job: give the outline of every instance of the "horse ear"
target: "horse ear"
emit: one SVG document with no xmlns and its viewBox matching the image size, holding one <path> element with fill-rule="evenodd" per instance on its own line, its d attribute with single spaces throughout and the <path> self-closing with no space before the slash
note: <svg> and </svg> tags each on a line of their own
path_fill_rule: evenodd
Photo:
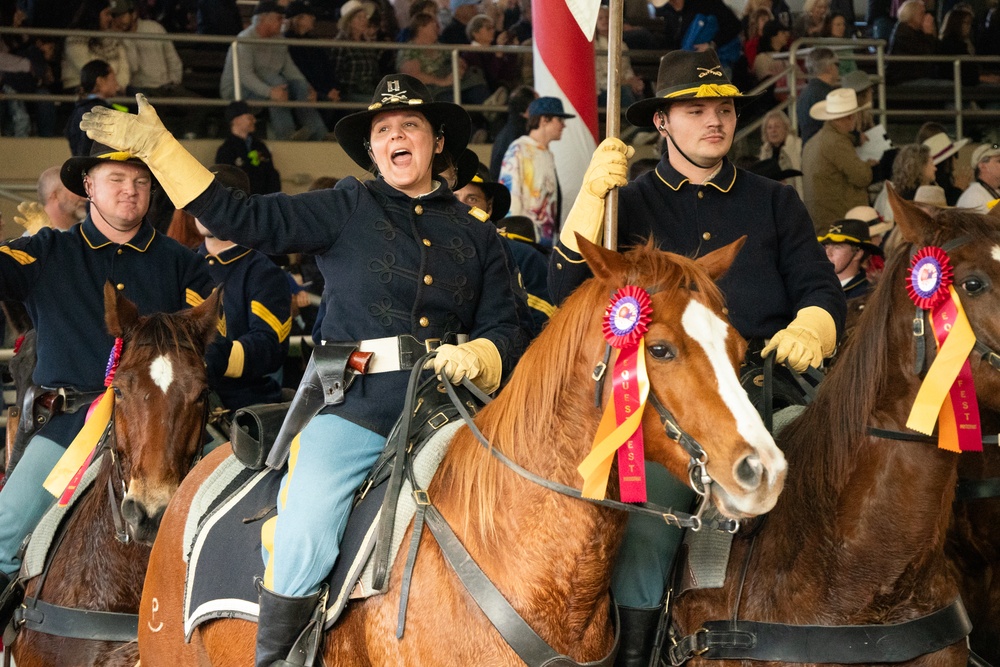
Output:
<svg viewBox="0 0 1000 667">
<path fill-rule="evenodd" d="M 125 338 L 125 332 L 134 327 L 138 322 L 139 316 L 137 307 L 120 293 L 109 280 L 104 287 L 105 322 L 108 332 L 116 338 Z"/>
<path fill-rule="evenodd" d="M 576 239 L 581 254 L 596 277 L 603 278 L 609 278 L 624 273 L 628 267 L 620 253 L 606 249 L 591 242 L 577 233 Z"/>
<path fill-rule="evenodd" d="M 933 238 L 936 226 L 932 218 L 924 211 L 917 206 L 899 196 L 891 182 L 887 181 L 885 186 L 887 190 L 888 200 L 894 214 L 894 219 L 904 240 L 910 243 L 920 246 L 927 245 Z"/>
<path fill-rule="evenodd" d="M 198 332 L 206 347 L 212 342 L 219 331 L 220 320 L 223 314 L 220 308 L 222 301 L 223 287 L 214 288 L 211 295 L 200 304 L 189 312 L 189 317 L 195 322 Z"/>
<path fill-rule="evenodd" d="M 705 269 L 714 282 L 720 279 L 728 270 L 746 241 L 747 236 L 745 235 L 735 241 L 721 248 L 719 248 L 695 260 L 698 265 Z"/>
</svg>

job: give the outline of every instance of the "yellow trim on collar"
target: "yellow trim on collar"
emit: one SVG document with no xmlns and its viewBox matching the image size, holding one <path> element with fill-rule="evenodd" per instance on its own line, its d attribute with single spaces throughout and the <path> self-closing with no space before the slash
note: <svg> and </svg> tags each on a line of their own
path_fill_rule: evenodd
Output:
<svg viewBox="0 0 1000 667">
<path fill-rule="evenodd" d="M 482 222 L 487 222 L 489 219 L 489 214 L 483 210 L 476 207 L 470 207 L 469 214 Z"/>
<path fill-rule="evenodd" d="M 527 296 L 527 303 L 530 308 L 540 311 L 548 317 L 552 316 L 556 309 L 554 305 L 539 297 L 529 293 Z"/>
<path fill-rule="evenodd" d="M 262 320 L 275 331 L 278 337 L 279 343 L 283 343 L 290 334 L 292 321 L 290 317 L 283 323 L 259 301 L 253 300 L 251 303 L 251 312 Z"/>
<path fill-rule="evenodd" d="M 224 376 L 231 378 L 240 378 L 243 373 L 245 358 L 245 353 L 242 344 L 238 341 L 234 341 L 232 345 L 227 367 Z"/>
<path fill-rule="evenodd" d="M 556 252 L 564 258 L 567 262 L 574 264 L 581 264 L 585 263 L 585 259 L 582 258 L 578 259 L 573 259 L 567 256 L 559 246 L 555 246 L 554 251 Z"/>
<path fill-rule="evenodd" d="M 37 259 L 24 251 L 13 249 L 7 246 L 0 246 L 0 254 L 5 254 L 11 257 L 15 261 L 23 266 L 34 262 Z"/>
<path fill-rule="evenodd" d="M 188 287 L 185 291 L 185 300 L 188 305 L 192 307 L 196 307 L 204 302 L 204 298 L 199 294 L 195 291 Z"/>
<path fill-rule="evenodd" d="M 666 185 L 674 191 L 678 191 L 685 183 L 689 182 L 688 177 L 681 180 L 676 187 L 669 183 L 659 172 L 658 167 L 654 168 L 654 172 L 659 179 Z"/>
<path fill-rule="evenodd" d="M 83 225 L 80 225 L 80 232 L 85 241 L 91 249 L 99 249 L 111 244 L 112 242 L 109 240 L 104 243 L 100 245 L 94 245 L 86 235 L 84 231 Z"/>
<path fill-rule="evenodd" d="M 664 99 L 670 99 L 689 94 L 694 93 L 693 98 L 730 98 L 743 96 L 735 85 L 729 84 L 701 84 L 701 85 L 672 92 L 664 96 Z"/>
<path fill-rule="evenodd" d="M 253 250 L 248 248 L 245 252 L 228 260 L 224 260 L 218 255 L 210 255 L 215 259 L 222 265 L 227 265 L 249 254 Z"/>
<path fill-rule="evenodd" d="M 141 248 L 130 243 L 123 244 L 134 249 L 140 252 L 146 252 L 151 244 L 156 235 L 156 230 L 154 229 L 148 241 L 145 246 Z"/>
<path fill-rule="evenodd" d="M 669 183 L 659 172 L 657 167 L 653 171 L 659 179 L 672 190 L 676 192 L 679 191 L 682 186 L 690 181 L 686 177 L 675 186 Z M 735 183 L 737 170 L 733 167 L 733 177 L 729 185 L 724 188 L 711 180 L 701 185 L 706 186 L 711 185 L 721 192 L 728 193 Z"/>
<path fill-rule="evenodd" d="M 733 176 L 732 180 L 728 186 L 724 188 L 712 181 L 711 180 L 703 185 L 710 185 L 714 187 L 720 191 L 720 192 L 727 193 L 729 192 L 735 183 L 737 172 L 734 166 L 732 169 L 733 173 Z"/>
</svg>

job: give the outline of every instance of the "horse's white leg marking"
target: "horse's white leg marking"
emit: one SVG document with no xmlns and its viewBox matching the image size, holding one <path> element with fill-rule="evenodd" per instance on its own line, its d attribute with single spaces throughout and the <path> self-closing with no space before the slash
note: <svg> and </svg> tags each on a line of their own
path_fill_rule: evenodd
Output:
<svg viewBox="0 0 1000 667">
<path fill-rule="evenodd" d="M 150 631 L 154 633 L 161 631 L 163 627 L 163 623 L 159 622 L 154 626 L 151 621 L 147 621 L 147 626 Z M 158 610 L 159 605 L 158 603 L 158 599 L 154 597 L 151 602 L 151 617 L 155 617 L 155 614 Z"/>
<path fill-rule="evenodd" d="M 740 384 L 727 353 L 726 341 L 730 327 L 711 310 L 696 300 L 691 300 L 682 315 L 682 325 L 689 336 L 703 348 L 715 373 L 721 397 L 735 419 L 739 433 L 758 453 L 765 465 L 772 480 L 785 469 L 787 464 Z"/>
<path fill-rule="evenodd" d="M 165 394 L 173 381 L 173 372 L 172 363 L 169 358 L 164 355 L 161 355 L 151 362 L 149 373 L 152 380 Z"/>
</svg>

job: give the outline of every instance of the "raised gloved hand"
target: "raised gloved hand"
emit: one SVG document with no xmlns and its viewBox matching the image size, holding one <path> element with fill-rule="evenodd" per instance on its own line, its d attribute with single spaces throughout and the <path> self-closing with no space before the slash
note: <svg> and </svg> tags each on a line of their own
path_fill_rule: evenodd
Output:
<svg viewBox="0 0 1000 667">
<path fill-rule="evenodd" d="M 585 173 L 582 186 L 560 233 L 560 240 L 564 246 L 575 252 L 579 252 L 574 232 L 595 243 L 599 241 L 603 226 L 605 206 L 604 198 L 611 189 L 625 185 L 627 181 L 627 161 L 634 154 L 634 149 L 616 138 L 606 138 L 597 148 Z"/>
<path fill-rule="evenodd" d="M 27 231 L 29 235 L 33 235 L 42 229 L 47 227 L 51 227 L 51 222 L 46 212 L 41 204 L 36 202 L 24 201 L 17 206 L 17 210 L 20 215 L 15 215 L 13 218 L 14 222 L 22 227 Z"/>
<path fill-rule="evenodd" d="M 126 151 L 144 161 L 177 208 L 182 208 L 207 189 L 215 177 L 176 140 L 161 122 L 154 109 L 142 94 L 137 94 L 138 115 L 128 114 L 101 106 L 96 106 L 81 117 L 80 128 L 94 141 L 105 144 L 117 150 Z"/>
<path fill-rule="evenodd" d="M 467 377 L 478 387 L 486 393 L 491 393 L 499 387 L 502 373 L 502 360 L 494 342 L 484 338 L 479 338 L 457 345 L 445 344 L 438 347 L 436 356 L 425 367 L 433 366 L 434 372 L 445 377 L 454 384 L 460 383 L 463 378 Z"/>
<path fill-rule="evenodd" d="M 836 326 L 832 316 L 825 310 L 817 306 L 810 306 L 800 310 L 793 321 L 784 329 L 777 331 L 760 353 L 765 356 L 773 350 L 775 354 L 775 361 L 786 365 L 799 372 L 805 371 L 809 366 L 818 367 L 824 359 L 834 352 L 836 345 Z"/>
</svg>

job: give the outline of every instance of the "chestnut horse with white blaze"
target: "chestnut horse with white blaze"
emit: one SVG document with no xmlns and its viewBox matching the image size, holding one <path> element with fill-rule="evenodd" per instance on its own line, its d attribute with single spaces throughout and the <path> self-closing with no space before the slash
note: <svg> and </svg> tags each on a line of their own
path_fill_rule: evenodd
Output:
<svg viewBox="0 0 1000 667">
<path fill-rule="evenodd" d="M 589 452 L 602 413 L 594 404 L 594 370 L 606 351 L 601 322 L 611 294 L 628 285 L 641 287 L 651 294 L 652 318 L 643 340 L 650 391 L 676 418 L 677 424 L 705 448 L 712 499 L 727 518 L 751 517 L 771 510 L 783 485 L 786 463 L 739 385 L 737 372 L 746 344 L 724 318 L 723 299 L 713 280 L 726 271 L 742 244 L 741 240 L 695 261 L 646 247 L 619 254 L 582 242 L 582 252 L 595 274 L 566 301 L 523 357 L 503 391 L 474 420 L 494 448 L 536 475 L 579 489 L 581 482 L 577 467 Z M 427 493 L 475 561 L 525 621 L 555 650 L 580 662 L 603 658 L 613 646 L 614 634 L 609 591 L 612 566 L 625 530 L 625 513 L 558 494 L 533 483 L 504 466 L 463 426 L 456 434 Z M 405 636 L 395 638 L 403 557 L 395 559 L 389 592 L 351 605 L 326 638 L 323 656 L 327 665 L 514 665 L 523 663 L 490 624 L 445 561 L 438 546 L 424 530 L 410 588 Z M 167 511 L 152 555 L 140 612 L 140 650 L 143 667 L 253 664 L 255 625 L 243 620 L 218 619 L 199 627 L 185 644 L 182 610 L 185 578 L 181 539 L 190 503 L 198 487 L 228 453 L 221 449 L 208 456 L 186 478 Z M 679 478 L 687 481 L 689 457 L 666 433 L 656 411 L 647 406 L 642 419 L 646 458 L 664 465 Z M 611 398 L 611 382 L 604 383 L 604 406 Z M 257 558 L 260 554 L 235 554 L 234 558 Z M 616 495 L 619 487 L 612 478 L 610 493 Z"/>
<path fill-rule="evenodd" d="M 698 665 L 742 664 L 749 658 L 777 664 L 814 664 L 840 661 L 818 657 L 820 630 L 781 629 L 782 636 L 801 639 L 784 644 L 774 633 L 768 646 L 760 633 L 775 624 L 802 626 L 870 626 L 850 642 L 842 634 L 838 646 L 822 646 L 825 656 L 832 650 L 884 650 L 898 656 L 894 662 L 915 665 L 966 665 L 968 618 L 954 603 L 960 592 L 946 559 L 945 545 L 960 458 L 981 456 L 944 450 L 932 442 L 920 442 L 906 425 L 928 368 L 938 356 L 930 323 L 918 294 L 912 301 L 906 285 L 921 279 L 921 252 L 946 256 L 954 270 L 953 288 L 977 342 L 968 360 L 980 404 L 993 413 L 1000 407 L 1000 373 L 986 361 L 1000 348 L 1000 228 L 996 218 L 954 209 L 930 216 L 889 190 L 896 223 L 907 249 L 891 258 L 844 350 L 820 387 L 816 400 L 777 438 L 788 459 L 789 473 L 783 494 L 770 514 L 743 526 L 735 538 L 723 589 L 690 591 L 675 599 L 673 618 L 681 635 L 704 648 L 711 636 L 706 622 L 721 621 L 717 627 L 749 645 L 751 633 L 759 639 L 753 651 L 775 651 L 779 643 L 792 649 L 782 658 L 746 657 L 744 648 L 708 648 L 689 664 Z M 927 323 L 923 348 L 915 340 L 915 313 Z M 935 623 L 905 636 L 900 626 L 916 627 L 929 616 Z M 946 280 L 937 285 L 948 299 Z M 889 662 L 869 656 L 863 663 Z M 814 659 L 793 659 L 805 651 Z"/>
<path fill-rule="evenodd" d="M 108 284 L 105 288 L 105 317 L 109 333 L 123 339 L 122 352 L 112 386 L 115 390 L 114 419 L 110 446 L 115 458 L 105 455 L 98 476 L 71 509 L 61 542 L 57 536 L 47 575 L 28 581 L 26 597 L 69 608 L 137 614 L 150 550 L 168 502 L 192 464 L 202 442 L 207 394 L 207 383 L 204 359 L 206 347 L 216 333 L 219 308 L 219 290 L 196 308 L 171 314 L 139 315 L 135 306 Z M 106 667 L 131 667 L 137 663 L 137 643 L 67 638 L 21 628 L 10 650 L 18 667 L 50 667 L 54 665 L 100 665 Z M 128 537 L 117 538 L 111 503 L 118 503 Z M 109 499 L 109 481 L 116 494 Z"/>
</svg>

